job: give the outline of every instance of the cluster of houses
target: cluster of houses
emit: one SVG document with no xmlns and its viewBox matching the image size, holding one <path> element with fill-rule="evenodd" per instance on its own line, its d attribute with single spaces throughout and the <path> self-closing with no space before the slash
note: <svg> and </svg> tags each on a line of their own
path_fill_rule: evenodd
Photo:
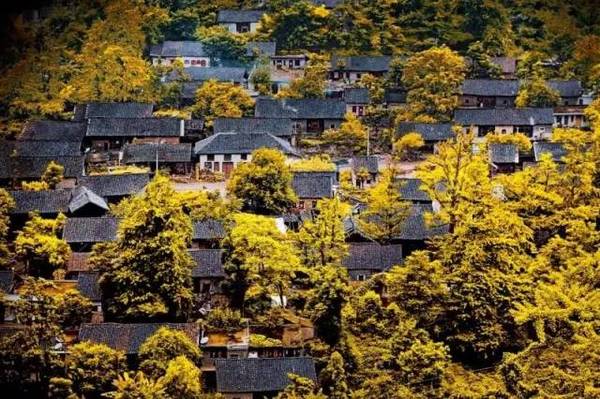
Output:
<svg viewBox="0 0 600 399">
<path fill-rule="evenodd" d="M 334 57 L 331 62 L 327 99 L 276 99 L 257 96 L 250 82 L 257 58 L 269 57 L 275 92 L 302 73 L 308 59 L 305 54 L 277 54 L 276 43 L 254 42 L 247 45 L 248 65 L 231 66 L 208 56 L 201 42 L 164 42 L 149 49 L 153 65 L 168 65 L 180 58 L 191 80 L 183 85 L 182 102 L 192 101 L 197 87 L 211 78 L 245 87 L 256 100 L 253 117 L 215 119 L 209 130 L 202 119 L 155 117 L 153 104 L 129 103 L 90 103 L 75 106 L 73 121 L 29 121 L 17 139 L 0 143 L 0 185 L 9 188 L 17 206 L 10 213 L 13 229 L 22 227 L 31 211 L 52 219 L 61 213 L 67 216 L 61 236 L 72 249 L 64 280 L 55 281 L 61 288 L 75 288 L 90 299 L 96 308 L 92 322 L 81 326 L 71 339 L 104 343 L 127 354 L 134 361 L 141 343 L 162 324 L 124 324 L 103 322 L 102 301 L 97 272 L 91 269 L 88 261 L 93 245 L 115 240 L 119 220 L 110 214 L 110 205 L 142 192 L 156 170 L 168 169 L 171 174 L 189 177 L 202 170 L 228 177 L 239 164 L 250 161 L 254 150 L 264 147 L 278 149 L 291 161 L 302 158 L 297 139 L 304 136 L 318 136 L 327 129 L 339 127 L 348 112 L 363 118 L 372 102 L 367 89 L 355 87 L 363 75 L 385 76 L 389 73 L 391 57 L 362 56 Z M 476 135 L 522 133 L 533 141 L 532 153 L 524 153 L 512 144 L 493 144 L 489 146 L 492 173 L 508 173 L 539 161 L 548 152 L 559 163 L 566 152 L 560 143 L 549 142 L 554 127 L 589 127 L 583 109 L 592 101 L 578 81 L 549 81 L 560 94 L 560 104 L 553 108 L 515 108 L 521 82 L 515 78 L 516 62 L 508 58 L 497 58 L 504 79 L 468 79 L 463 83 L 452 123 L 429 124 L 406 122 L 396 126 L 397 137 L 416 131 L 425 140 L 424 152 L 434 152 L 437 144 L 452 137 L 454 125 L 473 130 Z M 203 349 L 202 368 L 212 388 L 229 399 L 271 396 L 289 384 L 289 372 L 316 380 L 314 361 L 304 353 L 304 343 L 314 337 L 310 321 L 292 317 L 278 334 L 279 345 L 265 347 L 252 342 L 255 331 L 251 325 L 234 332 L 206 333 L 195 323 L 169 324 L 183 331 Z M 446 231 L 444 226 L 427 226 L 424 215 L 436 207 L 415 177 L 401 177 L 400 194 L 411 206 L 401 234 L 383 246 L 362 231 L 356 219 L 363 205 L 357 202 L 353 213 L 343 222 L 350 254 L 341 262 L 357 284 L 400 263 L 410 252 L 423 248 L 427 239 Z M 299 200 L 292 212 L 277 216 L 277 225 L 284 230 L 295 230 L 314 216 L 317 200 L 336 197 L 341 173 L 349 171 L 357 185 L 367 186 L 376 182 L 389 156 L 373 155 L 335 160 L 336 169 L 329 172 L 294 172 L 292 186 Z M 196 297 L 195 310 L 198 317 L 227 302 L 220 287 L 225 277 L 221 244 L 226 229 L 219 220 L 195 221 L 189 253 L 195 263 L 192 275 Z M 254 10 L 221 10 L 217 22 L 233 33 L 254 32 L 263 12 Z M 20 190 L 20 182 L 38 180 L 51 160 L 63 165 L 65 178 L 55 189 L 38 191 Z M 20 277 L 10 270 L 0 270 L 0 289 L 11 299 L 18 298 Z M 399 87 L 386 89 L 382 105 L 392 108 L 406 104 L 406 91 Z M 135 172 L 113 174 L 110 169 L 129 165 L 144 168 Z M 11 326 L 12 314 L 0 312 L 0 330 Z M 337 1 L 315 1 L 331 9 Z"/>
</svg>

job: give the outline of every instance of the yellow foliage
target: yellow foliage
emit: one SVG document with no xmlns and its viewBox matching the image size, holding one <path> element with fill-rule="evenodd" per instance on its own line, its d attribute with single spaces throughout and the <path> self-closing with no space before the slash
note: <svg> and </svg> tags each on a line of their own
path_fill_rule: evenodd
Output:
<svg viewBox="0 0 600 399">
<path fill-rule="evenodd" d="M 295 161 L 290 164 L 291 170 L 297 172 L 334 172 L 336 168 L 327 154 L 320 154 L 307 159 L 303 159 Z"/>
<path fill-rule="evenodd" d="M 521 133 L 503 134 L 490 133 L 486 137 L 486 142 L 489 144 L 495 143 L 506 144 L 516 144 L 520 151 L 530 151 L 532 147 L 531 141 L 528 137 Z"/>
<path fill-rule="evenodd" d="M 215 80 L 209 80 L 197 89 L 196 94 L 196 103 L 191 107 L 192 115 L 197 116 L 204 117 L 206 126 L 211 126 L 215 118 L 220 117 L 241 117 L 249 113 L 254 106 L 254 102 L 243 88 L 228 82 L 219 82 Z"/>
<path fill-rule="evenodd" d="M 410 153 L 424 146 L 425 142 L 420 134 L 416 132 L 412 132 L 402 136 L 394 143 L 393 147 L 394 155 L 397 159 L 402 160 L 408 160 Z"/>
</svg>

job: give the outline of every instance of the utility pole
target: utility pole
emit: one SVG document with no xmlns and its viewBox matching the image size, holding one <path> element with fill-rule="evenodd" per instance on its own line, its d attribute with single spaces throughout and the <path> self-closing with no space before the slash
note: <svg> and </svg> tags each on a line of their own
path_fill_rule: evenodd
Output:
<svg viewBox="0 0 600 399">
<path fill-rule="evenodd" d="M 370 154 L 370 130 L 371 129 L 367 128 L 367 143 L 366 152 L 367 158 Z"/>
</svg>

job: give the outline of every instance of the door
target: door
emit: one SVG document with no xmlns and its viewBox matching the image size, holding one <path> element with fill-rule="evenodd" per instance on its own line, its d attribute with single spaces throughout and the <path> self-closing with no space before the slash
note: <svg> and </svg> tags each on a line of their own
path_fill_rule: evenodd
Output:
<svg viewBox="0 0 600 399">
<path fill-rule="evenodd" d="M 223 162 L 222 165 L 222 170 L 226 178 L 228 178 L 230 175 L 234 167 L 234 166 L 233 162 Z"/>
</svg>

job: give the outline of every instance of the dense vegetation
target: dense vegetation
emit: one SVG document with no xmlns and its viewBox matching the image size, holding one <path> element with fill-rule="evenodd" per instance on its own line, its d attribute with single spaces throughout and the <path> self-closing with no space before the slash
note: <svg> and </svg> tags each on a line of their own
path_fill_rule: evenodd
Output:
<svg viewBox="0 0 600 399">
<path fill-rule="evenodd" d="M 352 284 L 341 262 L 348 253 L 344 224 L 351 207 L 339 198 L 318 201 L 316 217 L 295 232 L 282 233 L 270 216 L 284 213 L 295 205 L 291 170 L 329 170 L 330 159 L 316 157 L 288 167 L 281 152 L 261 149 L 232 175 L 226 200 L 206 193 L 176 193 L 168 178 L 158 173 L 142 195 L 127 199 L 110 210 L 121 219 L 116 241 L 95 246 L 90 263 L 100 272 L 106 321 L 178 321 L 194 319 L 189 247 L 193 221 L 217 219 L 225 225 L 225 285 L 230 307 L 216 309 L 199 322 L 235 331 L 245 318 L 266 329 L 281 326 L 289 315 L 308 317 L 315 326 L 316 338 L 305 348 L 318 361 L 319 385 L 298 377 L 278 398 L 456 398 L 599 398 L 600 392 L 600 236 L 597 225 L 600 208 L 600 104 L 597 100 L 588 110 L 593 130 L 556 129 L 552 140 L 563 143 L 568 151 L 561 165 L 545 156 L 537 167 L 491 178 L 486 150 L 473 155 L 473 134 L 460 131 L 420 165 L 417 173 L 427 193 L 441 205 L 429 223 L 448 226 L 448 233 L 430 240 L 425 250 L 415 252 L 398 266 L 359 285 Z M 457 104 L 456 90 L 470 70 L 463 57 L 468 55 L 493 75 L 490 56 L 521 56 L 520 75 L 528 79 L 517 105 L 553 105 L 557 97 L 543 82 L 550 77 L 578 77 L 592 90 L 600 86 L 600 10 L 593 0 L 556 1 L 420 0 L 347 1 L 331 11 L 306 1 L 266 0 L 267 15 L 254 39 L 276 40 L 282 52 L 312 51 L 308 72 L 281 95 L 288 97 L 322 97 L 325 59 L 331 54 L 394 54 L 395 70 L 386 82 L 360 81 L 379 98 L 382 85 L 403 84 L 409 91 L 407 109 L 396 115 L 399 120 L 447 121 Z M 174 112 L 173 87 L 160 84 L 160 77 L 179 68 L 155 68 L 146 60 L 147 46 L 162 40 L 201 39 L 219 49 L 238 49 L 240 44 L 214 26 L 217 9 L 258 6 L 254 1 L 86 0 L 60 3 L 37 25 L 14 20 L 12 46 L 3 49 L 0 82 L 0 112 L 8 130 L 14 133 L 27 118 L 69 118 L 73 103 L 88 101 L 156 101 L 163 112 Z M 208 398 L 199 383 L 201 351 L 183 333 L 163 328 L 141 346 L 139 368 L 126 364 L 125 354 L 101 345 L 78 343 L 64 357 L 51 350 L 61 332 L 90 318 L 92 304 L 76 292 L 48 294 L 52 281 L 40 279 L 60 276 L 71 250 L 58 234 L 65 218 L 49 220 L 33 214 L 12 240 L 9 236 L 9 209 L 15 205 L 8 192 L 0 188 L 0 265 L 20 266 L 27 277 L 13 310 L 17 320 L 27 328 L 0 340 L 0 385 L 16 387 L 33 397 L 98 398 L 109 391 L 113 398 Z M 400 232 L 410 206 L 399 195 L 395 171 L 389 170 L 373 188 L 357 193 L 367 206 L 358 223 L 369 236 L 384 244 Z M 252 100 L 238 87 L 210 82 L 199 89 L 199 101 L 186 112 L 203 116 L 242 116 L 252 108 Z M 368 121 L 349 115 L 340 128 L 325 131 L 322 144 L 357 153 L 365 152 Z M 415 136 L 394 142 L 395 157 L 410 160 L 412 151 L 424 144 Z M 29 189 L 53 188 L 63 173 L 54 166 Z M 561 67 L 539 69 L 540 61 L 557 60 Z M 509 139 L 526 147 L 531 143 L 516 134 Z M 506 138 L 489 136 L 487 142 L 503 142 Z"/>
</svg>

